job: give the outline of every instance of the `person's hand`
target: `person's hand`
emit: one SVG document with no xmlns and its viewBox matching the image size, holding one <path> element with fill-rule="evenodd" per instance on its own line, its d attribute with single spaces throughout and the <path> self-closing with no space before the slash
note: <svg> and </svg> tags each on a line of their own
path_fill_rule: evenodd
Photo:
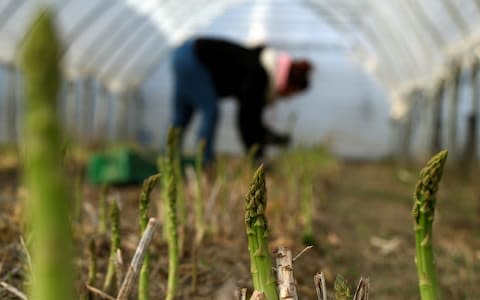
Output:
<svg viewBox="0 0 480 300">
<path fill-rule="evenodd" d="M 291 140 L 290 135 L 286 134 L 285 135 L 281 135 L 277 136 L 276 142 L 275 144 L 280 146 L 284 146 L 285 147 L 289 145 Z"/>
<path fill-rule="evenodd" d="M 290 140 L 291 140 L 290 136 L 287 134 L 273 134 L 268 136 L 267 135 L 265 143 L 268 144 L 286 147 L 287 146 L 290 144 Z"/>
</svg>

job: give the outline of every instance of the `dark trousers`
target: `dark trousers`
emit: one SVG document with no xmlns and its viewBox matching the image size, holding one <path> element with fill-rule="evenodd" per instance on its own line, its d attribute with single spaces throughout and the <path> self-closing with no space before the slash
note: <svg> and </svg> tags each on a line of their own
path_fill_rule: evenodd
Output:
<svg viewBox="0 0 480 300">
<path fill-rule="evenodd" d="M 213 159 L 213 148 L 215 136 L 215 132 L 218 119 L 218 108 L 217 97 L 214 84 L 208 71 L 197 58 L 194 49 L 194 40 L 189 40 L 174 51 L 172 56 L 174 79 L 173 110 L 173 116 L 172 125 L 178 128 L 185 129 L 188 125 L 194 112 L 197 111 L 201 113 L 201 122 L 197 137 L 199 142 L 203 140 L 205 143 L 204 162 L 209 164 Z"/>
</svg>

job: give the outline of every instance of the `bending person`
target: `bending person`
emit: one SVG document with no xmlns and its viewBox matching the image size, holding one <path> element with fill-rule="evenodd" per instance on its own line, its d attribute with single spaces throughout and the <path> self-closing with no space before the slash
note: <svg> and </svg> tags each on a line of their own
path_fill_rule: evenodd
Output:
<svg viewBox="0 0 480 300">
<path fill-rule="evenodd" d="M 239 107 L 237 123 L 244 146 L 248 150 L 254 145 L 259 146 L 255 158 L 259 158 L 263 155 L 265 146 L 270 144 L 287 145 L 290 139 L 288 135 L 277 133 L 265 126 L 262 120 L 262 115 L 265 107 L 280 99 L 285 99 L 291 95 L 305 90 L 309 84 L 309 74 L 311 70 L 311 64 L 305 60 L 292 60 L 288 55 L 263 46 L 252 48 L 248 48 L 225 40 L 206 38 L 196 38 L 187 41 L 173 52 L 172 61 L 174 76 L 173 114 L 172 125 L 178 128 L 185 129 L 188 125 L 194 112 L 198 111 L 201 115 L 201 122 L 198 134 L 198 140 L 205 140 L 204 160 L 207 165 L 214 160 L 214 143 L 219 111 L 218 101 L 223 98 L 229 96 L 236 98 L 239 103 Z"/>
</svg>

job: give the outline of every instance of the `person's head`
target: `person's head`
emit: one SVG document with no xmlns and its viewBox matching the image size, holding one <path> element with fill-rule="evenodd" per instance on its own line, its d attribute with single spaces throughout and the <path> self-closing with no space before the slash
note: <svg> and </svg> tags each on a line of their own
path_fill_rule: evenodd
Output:
<svg viewBox="0 0 480 300">
<path fill-rule="evenodd" d="M 309 85 L 309 75 L 312 68 L 311 63 L 307 60 L 302 59 L 300 60 L 292 60 L 289 70 L 287 82 L 285 88 L 281 91 L 279 91 L 279 95 L 284 97 L 289 96 L 296 93 L 301 92 L 307 89 Z"/>
</svg>

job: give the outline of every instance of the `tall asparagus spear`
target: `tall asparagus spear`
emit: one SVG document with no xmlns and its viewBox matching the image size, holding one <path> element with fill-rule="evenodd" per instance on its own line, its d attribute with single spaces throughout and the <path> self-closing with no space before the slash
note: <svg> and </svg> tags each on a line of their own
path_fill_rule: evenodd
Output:
<svg viewBox="0 0 480 300">
<path fill-rule="evenodd" d="M 246 197 L 246 205 L 245 220 L 248 244 L 248 248 L 250 255 L 252 279 L 255 290 L 259 291 L 264 293 L 267 300 L 278 300 L 278 295 L 274 277 L 272 271 L 272 261 L 268 249 L 268 241 L 267 220 L 265 216 L 266 202 L 266 191 L 264 170 L 262 164 L 257 170 L 250 185 L 250 189 Z"/>
<path fill-rule="evenodd" d="M 115 266 L 116 257 L 116 253 L 120 246 L 120 231 L 119 227 L 120 227 L 119 207 L 117 201 L 113 201 L 110 208 L 111 232 L 111 244 L 110 255 L 107 267 L 107 273 L 105 277 L 103 288 L 104 291 L 109 292 L 112 288 L 114 282 L 116 270 L 115 271 L 116 265 Z"/>
<path fill-rule="evenodd" d="M 313 181 L 312 176 L 307 170 L 303 175 L 301 179 L 301 209 L 303 225 L 303 233 L 302 238 L 304 245 L 308 246 L 310 245 L 314 245 L 315 241 L 313 231 L 313 187 L 312 183 Z"/>
<path fill-rule="evenodd" d="M 105 234 L 107 229 L 107 209 L 108 211 L 107 205 L 108 207 L 107 199 L 109 190 L 109 186 L 105 184 L 101 188 L 101 190 L 99 198 L 99 221 L 98 232 L 101 234 Z"/>
<path fill-rule="evenodd" d="M 182 162 L 181 147 L 180 148 L 181 143 L 182 129 L 180 128 L 174 128 L 174 150 L 175 148 L 173 159 L 174 157 L 173 166 L 175 175 L 177 196 L 176 201 L 178 222 L 179 248 L 179 256 L 182 256 L 185 241 L 187 217 L 187 209 L 185 201 L 185 195 L 184 188 L 185 186 L 183 178 Z"/>
<path fill-rule="evenodd" d="M 417 183 L 414 195 L 414 206 L 413 210 L 415 237 L 416 237 L 416 255 L 415 259 L 419 281 L 420 294 L 422 300 L 434 300 L 439 299 L 439 292 L 432 245 L 432 225 L 434 217 L 436 194 L 442 175 L 444 166 L 448 152 L 444 150 L 435 155 L 420 172 L 420 177 Z"/>
<path fill-rule="evenodd" d="M 46 9 L 42 9 L 35 17 L 25 37 L 20 50 L 20 63 L 23 74 L 26 100 L 25 107 L 25 133 L 23 146 L 25 151 L 24 172 L 24 182 L 29 192 L 27 210 L 29 228 L 32 233 L 32 284 L 29 297 L 34 300 L 57 300 L 74 299 L 73 279 L 74 275 L 72 263 L 72 239 L 71 228 L 69 220 L 72 198 L 67 189 L 65 172 L 62 167 L 61 134 L 57 111 L 57 98 L 61 76 L 59 65 L 61 53 L 61 47 L 54 28 L 52 14 Z"/>
<path fill-rule="evenodd" d="M 160 175 L 156 174 L 151 176 L 144 181 L 143 184 L 140 196 L 140 223 L 141 233 L 143 234 L 148 224 L 149 219 L 148 215 L 148 211 L 150 200 L 150 194 L 154 187 L 157 185 Z M 150 257 L 148 248 L 145 253 L 143 264 L 140 273 L 138 289 L 138 300 L 145 300 L 149 299 L 149 271 Z"/>
<path fill-rule="evenodd" d="M 179 257 L 178 235 L 177 230 L 176 197 L 177 197 L 175 173 L 173 167 L 175 151 L 176 151 L 174 142 L 175 138 L 175 132 L 173 128 L 169 130 L 168 139 L 167 158 L 164 167 L 164 172 L 166 187 L 165 185 L 168 206 L 167 207 L 167 221 L 166 219 L 169 265 L 166 300 L 173 300 L 175 296 L 178 276 Z"/>
</svg>

